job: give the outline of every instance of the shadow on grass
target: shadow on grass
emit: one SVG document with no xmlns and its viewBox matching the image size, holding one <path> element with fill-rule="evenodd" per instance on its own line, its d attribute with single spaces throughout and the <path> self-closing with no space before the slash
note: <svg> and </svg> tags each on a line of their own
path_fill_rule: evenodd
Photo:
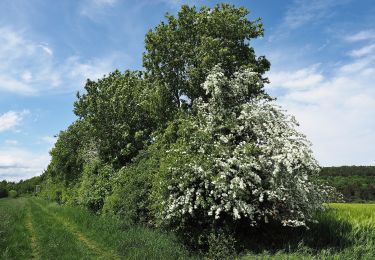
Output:
<svg viewBox="0 0 375 260">
<path fill-rule="evenodd" d="M 280 225 L 274 224 L 268 224 L 264 226 L 250 229 L 242 228 L 238 228 L 236 233 L 237 249 L 240 252 L 247 251 L 251 251 L 254 253 L 260 253 L 266 251 L 271 253 L 275 253 L 281 250 L 285 252 L 295 252 L 302 247 L 307 248 L 316 253 L 324 249 L 329 249 L 332 251 L 339 251 L 354 244 L 354 240 L 352 234 L 352 225 L 346 221 L 337 219 L 333 213 L 333 212 L 328 211 L 318 215 L 317 217 L 318 223 L 309 223 L 309 229 L 303 228 L 280 227 Z"/>
</svg>

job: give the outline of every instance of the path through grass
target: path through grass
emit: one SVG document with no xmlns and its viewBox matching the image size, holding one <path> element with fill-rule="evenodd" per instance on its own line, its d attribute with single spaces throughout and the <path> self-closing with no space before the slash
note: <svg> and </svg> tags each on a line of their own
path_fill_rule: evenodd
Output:
<svg viewBox="0 0 375 260">
<path fill-rule="evenodd" d="M 142 227 L 122 228 L 120 220 L 98 216 L 77 207 L 64 207 L 34 198 L 21 198 L 17 199 L 0 199 L 0 259 L 119 259 L 182 259 L 187 258 L 187 253 L 175 239 L 173 235 Z"/>
</svg>

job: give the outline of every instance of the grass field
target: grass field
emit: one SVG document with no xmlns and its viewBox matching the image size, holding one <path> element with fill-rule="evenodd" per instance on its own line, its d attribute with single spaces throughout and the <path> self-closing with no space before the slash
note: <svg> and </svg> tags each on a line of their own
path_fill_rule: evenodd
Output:
<svg viewBox="0 0 375 260">
<path fill-rule="evenodd" d="M 0 199 L 0 259 L 184 259 L 188 258 L 188 254 L 176 240 L 172 234 L 165 234 L 159 231 L 141 227 L 123 228 L 118 220 L 94 215 L 85 210 L 74 207 L 63 207 L 34 198 L 20 198 L 16 199 Z M 313 225 L 310 230 L 297 233 L 284 235 L 282 248 L 275 249 L 260 248 L 261 250 L 250 252 L 242 256 L 242 259 L 375 259 L 375 204 L 329 204 L 330 210 L 318 215 L 319 223 Z"/>
<path fill-rule="evenodd" d="M 166 234 L 153 230 L 141 227 L 137 227 L 125 229 L 121 228 L 121 223 L 115 219 L 96 216 L 78 208 L 61 207 L 56 204 L 47 202 L 33 198 L 21 198 L 17 199 L 0 199 L 0 259 L 156 259 L 171 259 L 185 258 L 186 253 L 171 234 Z"/>
</svg>

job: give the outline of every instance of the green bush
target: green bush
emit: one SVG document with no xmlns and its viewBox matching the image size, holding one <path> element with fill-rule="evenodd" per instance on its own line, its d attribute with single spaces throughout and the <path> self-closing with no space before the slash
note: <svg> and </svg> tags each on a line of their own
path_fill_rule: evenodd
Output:
<svg viewBox="0 0 375 260">
<path fill-rule="evenodd" d="M 117 215 L 122 219 L 124 223 L 131 224 L 149 224 L 153 222 L 153 218 L 150 211 L 150 207 L 151 203 L 150 199 L 150 195 L 152 184 L 152 177 L 159 168 L 159 157 L 157 153 L 155 153 L 152 148 L 139 155 L 133 164 L 123 168 L 117 173 L 115 178 L 112 180 L 113 186 L 113 193 L 106 200 L 103 210 L 106 214 L 111 213 L 109 214 Z"/>
<path fill-rule="evenodd" d="M 19 195 L 18 194 L 16 190 L 10 190 L 8 194 L 9 194 L 9 197 L 14 198 L 15 198 Z"/>
<path fill-rule="evenodd" d="M 227 233 L 220 230 L 220 231 L 215 232 L 211 232 L 208 237 L 208 250 L 207 255 L 209 259 L 233 259 L 235 254 L 235 241 L 234 237 Z"/>
<path fill-rule="evenodd" d="M 112 190 L 110 180 L 113 176 L 114 172 L 111 166 L 103 164 L 98 160 L 93 160 L 85 165 L 84 168 L 82 177 L 78 191 L 78 196 L 77 200 L 79 204 L 90 210 L 94 212 L 99 212 L 102 208 L 104 204 L 105 198 L 110 194 Z"/>
</svg>

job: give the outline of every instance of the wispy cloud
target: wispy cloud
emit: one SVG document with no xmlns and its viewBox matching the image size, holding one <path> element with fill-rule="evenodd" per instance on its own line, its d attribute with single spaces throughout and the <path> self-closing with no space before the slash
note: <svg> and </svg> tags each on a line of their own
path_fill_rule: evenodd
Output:
<svg viewBox="0 0 375 260">
<path fill-rule="evenodd" d="M 80 15 L 85 16 L 91 20 L 95 22 L 97 22 L 101 20 L 101 16 L 110 14 L 109 10 L 116 5 L 118 1 L 116 0 L 85 0 L 87 1 L 83 1 L 80 7 Z"/>
<path fill-rule="evenodd" d="M 375 49 L 375 44 L 369 44 L 371 45 L 367 45 L 358 49 L 356 49 L 350 52 L 350 55 L 354 57 L 360 57 L 365 56 L 369 54 L 374 53 Z"/>
<path fill-rule="evenodd" d="M 363 30 L 361 31 L 347 37 L 346 36 L 346 40 L 350 42 L 354 42 L 368 40 L 375 39 L 375 30 Z"/>
<path fill-rule="evenodd" d="M 318 21 L 321 21 L 331 16 L 334 12 L 334 7 L 344 4 L 348 2 L 347 0 L 342 1 L 330 0 L 295 0 L 289 8 L 283 21 L 283 25 L 292 29 L 295 29 L 304 25 L 307 23 L 314 23 Z"/>
<path fill-rule="evenodd" d="M 313 143 L 313 149 L 316 153 L 319 161 L 324 165 L 374 164 L 375 147 L 368 144 L 375 143 L 375 113 L 375 50 L 371 43 L 365 47 L 353 49 L 349 52 L 351 60 L 344 63 L 342 61 L 332 69 L 322 65 L 314 65 L 296 70 L 282 70 L 270 72 L 271 88 L 272 90 L 279 89 L 281 94 L 278 99 L 281 104 L 300 121 L 302 130 Z"/>
<path fill-rule="evenodd" d="M 280 87 L 285 88 L 290 90 L 297 89 L 304 89 L 309 88 L 316 85 L 320 83 L 324 80 L 324 76 L 319 72 L 318 73 L 319 64 L 315 64 L 307 68 L 300 69 L 291 73 L 290 71 L 278 71 L 271 74 L 272 82 L 272 86 Z"/>
<path fill-rule="evenodd" d="M 2 132 L 13 129 L 20 124 L 25 115 L 29 114 L 29 110 L 25 110 L 21 112 L 9 111 L 1 115 L 0 116 L 0 132 Z"/>
<path fill-rule="evenodd" d="M 46 153 L 42 154 L 36 154 L 28 150 L 22 149 L 10 148 L 12 149 L 0 149 L 0 180 L 4 179 L 10 181 L 18 181 L 22 179 L 27 179 L 37 175 L 40 175 L 47 166 L 49 162 L 50 158 Z"/>
<path fill-rule="evenodd" d="M 8 139 L 3 142 L 7 145 L 13 145 L 11 146 L 16 145 L 17 145 L 20 143 L 16 140 Z"/>
<path fill-rule="evenodd" d="M 28 39 L 24 32 L 13 30 L 9 28 L 0 27 L 0 60 L 2 61 L 0 65 L 0 91 L 4 91 L 11 92 L 23 95 L 38 95 L 47 91 L 70 91 L 80 89 L 87 78 L 96 79 L 113 70 L 115 61 L 121 56 L 109 55 L 104 58 L 93 58 L 85 61 L 77 55 L 68 57 L 62 60 L 54 57 L 53 49 L 45 43 L 34 42 Z"/>
</svg>

